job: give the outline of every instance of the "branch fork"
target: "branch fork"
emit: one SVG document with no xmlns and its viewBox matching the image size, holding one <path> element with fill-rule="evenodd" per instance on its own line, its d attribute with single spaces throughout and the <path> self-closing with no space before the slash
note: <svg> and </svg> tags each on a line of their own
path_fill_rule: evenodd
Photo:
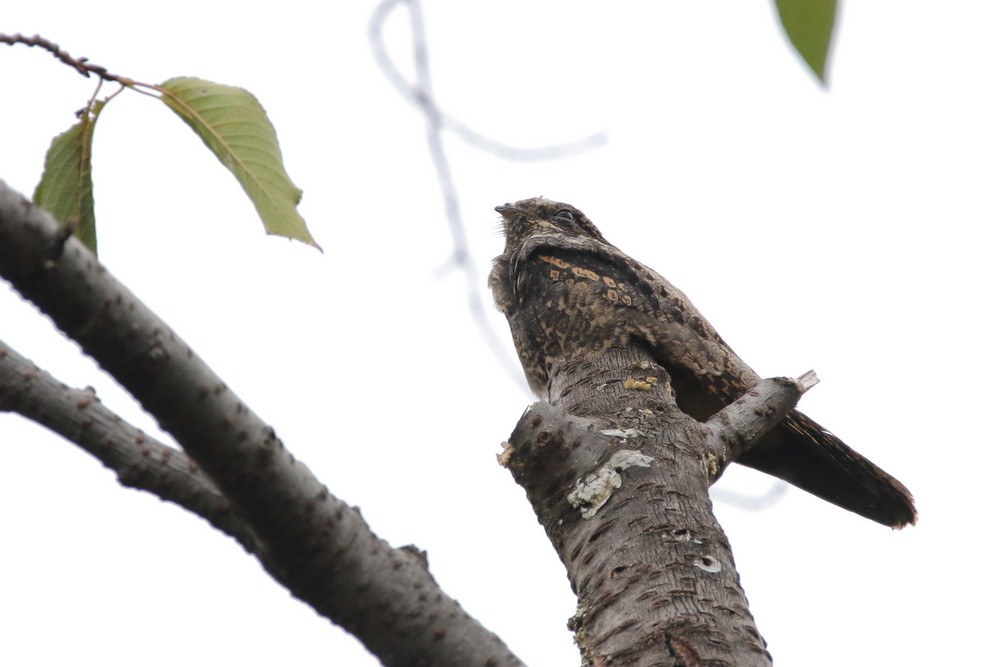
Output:
<svg viewBox="0 0 1000 667">
<path fill-rule="evenodd" d="M 572 622 L 586 665 L 619 664 L 663 665 L 667 653 L 679 664 L 769 665 L 771 661 L 742 593 L 729 544 L 711 511 L 708 489 L 728 465 L 791 411 L 802 394 L 817 382 L 812 372 L 795 379 L 767 379 L 702 425 L 677 409 L 666 370 L 656 366 L 641 347 L 614 348 L 596 358 L 563 360 L 553 374 L 548 391 L 552 401 L 534 403 L 520 419 L 503 451 L 502 462 L 525 490 L 539 519 L 566 568 L 580 607 Z"/>
</svg>

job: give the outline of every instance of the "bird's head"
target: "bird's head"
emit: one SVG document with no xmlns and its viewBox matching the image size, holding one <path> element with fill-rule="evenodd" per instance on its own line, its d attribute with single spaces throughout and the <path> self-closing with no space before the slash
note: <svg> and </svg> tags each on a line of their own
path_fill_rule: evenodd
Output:
<svg viewBox="0 0 1000 667">
<path fill-rule="evenodd" d="M 494 209 L 503 216 L 503 230 L 506 240 L 507 252 L 518 246 L 532 234 L 555 233 L 592 238 L 606 243 L 605 239 L 593 223 L 578 209 L 570 205 L 538 197 L 498 206 Z"/>
</svg>

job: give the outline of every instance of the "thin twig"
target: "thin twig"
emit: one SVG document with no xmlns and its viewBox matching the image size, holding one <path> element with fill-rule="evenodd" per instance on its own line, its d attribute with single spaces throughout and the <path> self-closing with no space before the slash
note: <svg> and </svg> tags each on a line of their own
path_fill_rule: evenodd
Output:
<svg viewBox="0 0 1000 667">
<path fill-rule="evenodd" d="M 370 37 L 376 59 L 394 86 L 419 107 L 427 121 L 427 136 L 430 153 L 444 201 L 446 217 L 453 239 L 453 249 L 447 266 L 451 265 L 462 270 L 466 277 L 468 307 L 476 325 L 487 344 L 515 383 L 524 384 L 521 372 L 511 361 L 503 345 L 487 321 L 485 308 L 478 288 L 479 274 L 472 260 L 459 207 L 458 196 L 442 141 L 442 133 L 445 123 L 443 115 L 433 99 L 425 33 L 418 0 L 409 0 L 411 24 L 417 84 L 411 89 L 405 82 L 386 54 L 381 33 L 382 26 L 391 9 L 402 0 L 386 0 L 375 9 L 370 26 Z"/>
<path fill-rule="evenodd" d="M 773 482 L 769 489 L 756 495 L 749 495 L 716 485 L 712 487 L 711 494 L 714 500 L 747 511 L 760 511 L 772 507 L 785 497 L 790 485 L 785 482 L 779 480 Z"/>
<path fill-rule="evenodd" d="M 436 103 L 431 88 L 431 79 L 426 36 L 419 0 L 385 0 L 374 9 L 370 25 L 370 40 L 376 62 L 387 78 L 401 95 L 420 109 L 427 121 L 427 134 L 429 149 L 437 176 L 453 241 L 453 252 L 445 268 L 460 268 L 466 276 L 468 304 L 474 321 L 492 351 L 515 382 L 523 385 L 522 372 L 511 361 L 508 353 L 488 322 L 479 289 L 480 275 L 472 260 L 458 201 L 458 195 L 442 140 L 443 131 L 448 130 L 469 144 L 503 158 L 514 160 L 532 160 L 561 158 L 602 145 L 605 141 L 604 135 L 599 133 L 575 142 L 558 145 L 533 148 L 512 147 L 493 140 L 473 130 L 463 123 L 445 114 Z M 416 83 L 409 84 L 389 57 L 382 34 L 383 25 L 394 8 L 405 1 L 409 5 Z"/>
<path fill-rule="evenodd" d="M 133 86 L 136 82 L 128 78 L 111 73 L 105 67 L 90 64 L 87 57 L 74 58 L 57 44 L 39 35 L 28 37 L 18 33 L 11 35 L 0 33 L 0 42 L 12 45 L 21 44 L 31 47 L 38 47 L 49 52 L 60 61 L 68 65 L 84 76 L 89 78 L 90 74 L 95 74 L 103 80 L 116 82 L 129 87 Z"/>
<path fill-rule="evenodd" d="M 411 5 L 411 17 L 413 12 L 419 13 L 418 0 L 384 0 L 374 10 L 370 25 L 370 41 L 376 63 L 393 86 L 404 98 L 422 110 L 426 110 L 429 105 L 434 107 L 442 128 L 450 132 L 468 144 L 502 158 L 514 161 L 530 161 L 559 159 L 600 147 L 608 140 L 604 132 L 598 132 L 578 140 L 549 146 L 529 147 L 520 147 L 504 144 L 477 131 L 438 108 L 434 98 L 420 89 L 418 71 L 418 84 L 414 86 L 407 82 L 388 54 L 382 34 L 382 27 L 393 9 L 404 1 Z M 421 27 L 420 33 L 414 32 L 414 51 L 421 50 L 426 54 L 426 40 Z"/>
</svg>

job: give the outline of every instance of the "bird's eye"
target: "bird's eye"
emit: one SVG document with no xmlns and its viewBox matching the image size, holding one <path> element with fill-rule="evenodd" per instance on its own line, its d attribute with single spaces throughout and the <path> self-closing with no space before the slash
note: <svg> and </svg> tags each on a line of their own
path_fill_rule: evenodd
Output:
<svg viewBox="0 0 1000 667">
<path fill-rule="evenodd" d="M 572 211 L 566 209 L 562 209 L 555 213 L 554 218 L 557 219 L 569 222 L 575 222 L 575 217 Z"/>
</svg>

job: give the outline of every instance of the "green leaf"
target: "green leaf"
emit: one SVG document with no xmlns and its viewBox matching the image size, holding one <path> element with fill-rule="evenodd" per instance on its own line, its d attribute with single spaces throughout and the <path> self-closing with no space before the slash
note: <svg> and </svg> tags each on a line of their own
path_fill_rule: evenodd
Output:
<svg viewBox="0 0 1000 667">
<path fill-rule="evenodd" d="M 253 203 L 268 233 L 299 240 L 319 249 L 296 208 L 302 193 L 292 182 L 285 171 L 275 131 L 258 100 L 246 90 L 194 78 L 181 77 L 170 79 L 157 87 L 163 94 L 161 100 L 188 124 L 216 156 L 235 176 Z"/>
<path fill-rule="evenodd" d="M 97 253 L 96 226 L 91 168 L 92 145 L 94 126 L 104 103 L 96 100 L 92 106 L 81 115 L 80 121 L 65 132 L 54 138 L 46 154 L 43 175 L 33 195 L 34 203 L 50 212 L 61 224 L 71 223 L 75 225 L 74 233 L 92 252 Z"/>
<path fill-rule="evenodd" d="M 837 0 L 775 0 L 775 4 L 784 29 L 792 44 L 821 82 L 825 83 L 825 71 L 837 9 Z"/>
</svg>

